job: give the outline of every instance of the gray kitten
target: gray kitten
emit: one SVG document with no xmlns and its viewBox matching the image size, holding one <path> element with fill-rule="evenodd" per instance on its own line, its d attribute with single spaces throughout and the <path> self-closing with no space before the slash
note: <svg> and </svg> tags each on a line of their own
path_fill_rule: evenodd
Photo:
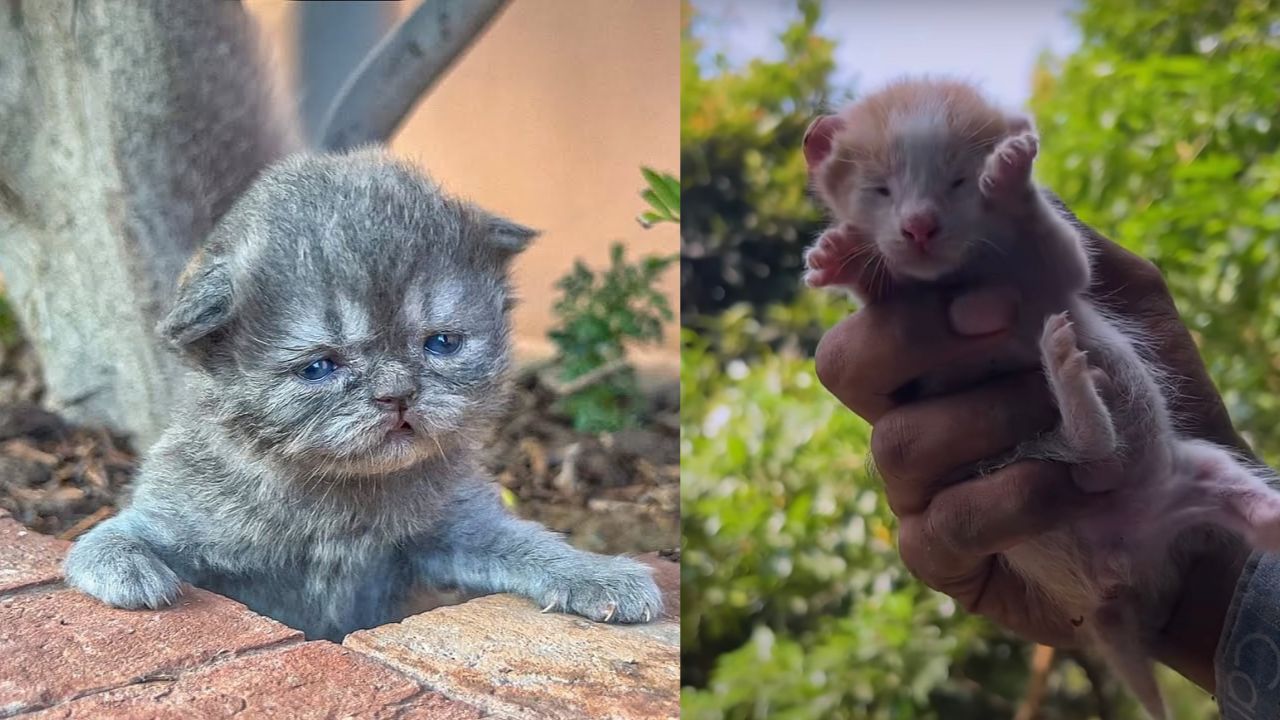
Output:
<svg viewBox="0 0 1280 720">
<path fill-rule="evenodd" d="M 371 149 L 340 156 L 294 156 L 267 170 L 222 219 L 181 280 L 174 306 L 159 328 L 192 365 L 186 401 L 143 462 L 130 507 L 85 535 L 70 551 L 65 568 L 69 583 L 115 607 L 158 608 L 176 600 L 181 580 L 223 594 L 314 637 L 338 641 L 354 630 L 397 620 L 408 594 L 416 587 L 458 588 L 470 593 L 510 592 L 599 621 L 644 622 L 662 613 L 661 597 L 647 567 L 633 560 L 578 551 L 544 528 L 509 515 L 480 466 L 484 439 L 503 408 L 509 359 L 510 261 L 536 233 L 446 195 L 416 170 Z"/>
</svg>

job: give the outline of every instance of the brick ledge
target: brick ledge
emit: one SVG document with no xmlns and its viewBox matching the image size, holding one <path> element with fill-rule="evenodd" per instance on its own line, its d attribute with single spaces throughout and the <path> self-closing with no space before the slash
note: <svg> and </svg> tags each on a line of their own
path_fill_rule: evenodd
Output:
<svg viewBox="0 0 1280 720">
<path fill-rule="evenodd" d="M 229 599 L 198 589 L 188 590 L 175 606 L 158 612 L 115 610 L 61 584 L 60 562 L 70 544 L 27 530 L 0 510 L 0 718 L 167 718 L 247 716 L 470 719 L 475 718 L 603 718 L 631 720 L 679 717 L 679 566 L 652 554 L 639 558 L 652 565 L 669 607 L 661 622 L 639 626 L 602 625 L 567 615 L 543 614 L 525 600 L 509 596 L 491 596 L 440 608 L 392 624 L 354 633 L 341 645 L 321 641 L 304 642 L 300 634 Z"/>
</svg>

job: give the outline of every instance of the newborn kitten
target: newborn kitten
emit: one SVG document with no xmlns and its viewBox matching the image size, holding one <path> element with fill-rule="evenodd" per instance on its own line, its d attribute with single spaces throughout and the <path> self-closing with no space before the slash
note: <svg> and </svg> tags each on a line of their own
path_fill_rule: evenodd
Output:
<svg viewBox="0 0 1280 720">
<path fill-rule="evenodd" d="M 970 86 L 951 81 L 903 80 L 866 97 L 835 115 L 818 118 L 806 134 L 804 151 L 818 192 L 838 221 L 806 254 L 808 284 L 848 288 L 865 301 L 883 292 L 885 284 L 1007 285 L 1020 292 L 1019 320 L 1012 333 L 1011 367 L 1028 362 L 1041 362 L 1062 419 L 1056 432 L 1018 449 L 1014 458 L 1038 457 L 1073 463 L 1073 480 L 1086 492 L 1111 492 L 1112 502 L 1103 512 L 1006 551 L 1003 560 L 1080 623 L 1082 638 L 1100 650 L 1154 718 L 1167 716 L 1147 652 L 1155 620 L 1141 611 L 1174 590 L 1174 543 L 1188 527 L 1210 523 L 1238 532 L 1258 548 L 1280 549 L 1280 495 L 1266 485 L 1267 470 L 1248 466 L 1227 449 L 1177 434 L 1153 369 L 1141 356 L 1141 335 L 1109 316 L 1086 295 L 1090 281 L 1089 251 L 1080 232 L 1055 212 L 1030 178 L 1038 143 L 1029 119 L 1000 112 Z M 941 393 L 1002 368 L 958 366 L 921 382 L 927 393 Z M 1109 378 L 1116 392 L 1106 402 L 1095 384 L 1094 366 Z"/>
<path fill-rule="evenodd" d="M 509 264 L 536 233 L 451 197 L 411 167 L 373 150 L 338 156 L 296 156 L 266 170 L 225 216 L 183 276 L 173 308 L 160 329 L 192 365 L 186 401 L 142 464 L 130 506 L 77 541 L 65 563 L 69 583 L 115 607 L 157 608 L 174 602 L 182 580 L 237 599 L 252 609 L 319 638 L 340 641 L 349 632 L 398 620 L 406 597 L 415 587 L 459 588 L 470 593 L 512 592 L 530 597 L 541 607 L 576 613 L 597 621 L 646 622 L 662 612 L 661 598 L 648 568 L 634 560 L 579 552 L 543 527 L 510 516 L 481 466 L 485 438 L 504 408 L 509 349 Z"/>
</svg>

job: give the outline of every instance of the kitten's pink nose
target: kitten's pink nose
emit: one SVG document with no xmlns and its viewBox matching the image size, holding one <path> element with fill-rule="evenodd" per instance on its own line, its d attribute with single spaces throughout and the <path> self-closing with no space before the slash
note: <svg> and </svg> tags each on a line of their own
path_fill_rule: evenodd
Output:
<svg viewBox="0 0 1280 720">
<path fill-rule="evenodd" d="M 901 228 L 902 236 L 916 245 L 919 250 L 923 251 L 927 249 L 930 241 L 937 235 L 939 227 L 937 215 L 932 212 L 919 212 L 908 216 L 904 219 Z"/>
</svg>

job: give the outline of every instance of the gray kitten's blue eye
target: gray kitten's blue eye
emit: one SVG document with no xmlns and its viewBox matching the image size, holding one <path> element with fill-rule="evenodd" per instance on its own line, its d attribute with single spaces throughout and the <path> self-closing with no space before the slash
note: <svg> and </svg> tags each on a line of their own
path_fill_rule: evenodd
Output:
<svg viewBox="0 0 1280 720">
<path fill-rule="evenodd" d="M 337 364 L 332 360 L 328 358 L 323 358 L 313 362 L 302 370 L 300 374 L 304 379 L 312 381 L 320 380 L 332 374 L 337 368 Z"/>
<path fill-rule="evenodd" d="M 461 346 L 463 339 L 461 335 L 453 334 L 437 333 L 427 337 L 424 343 L 424 348 L 426 352 L 434 355 L 450 355 L 456 353 Z"/>
</svg>

